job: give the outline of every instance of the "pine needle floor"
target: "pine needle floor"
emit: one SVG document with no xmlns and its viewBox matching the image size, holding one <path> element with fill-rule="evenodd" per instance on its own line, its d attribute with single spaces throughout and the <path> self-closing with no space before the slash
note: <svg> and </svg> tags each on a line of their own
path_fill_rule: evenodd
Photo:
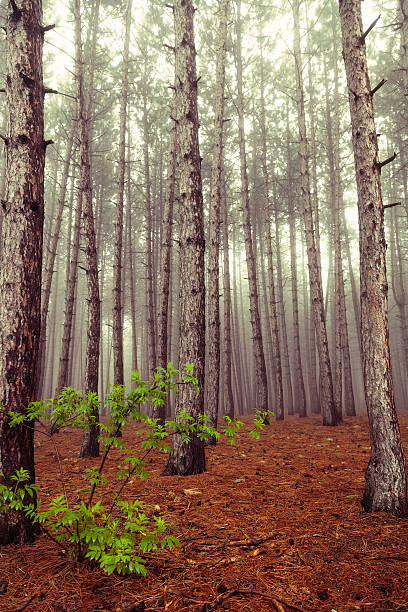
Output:
<svg viewBox="0 0 408 612">
<path fill-rule="evenodd" d="M 223 440 L 214 448 L 207 448 L 207 472 L 201 475 L 181 478 L 160 476 L 167 458 L 157 455 L 148 462 L 149 481 L 135 480 L 124 497 L 144 500 L 148 512 L 162 513 L 181 542 L 182 548 L 148 556 L 148 578 L 108 576 L 98 569 L 76 564 L 63 556 L 57 545 L 42 536 L 32 545 L 0 548 L 0 611 L 81 612 L 211 611 L 216 610 L 289 612 L 294 611 L 408 611 L 408 519 L 399 519 L 382 514 L 367 514 L 362 511 L 360 501 L 364 485 L 364 470 L 369 457 L 368 421 L 363 417 L 347 418 L 344 424 L 334 428 L 323 427 L 319 418 L 291 418 L 279 423 L 273 422 L 258 442 L 239 434 L 237 446 L 231 447 Z M 96 465 L 96 460 L 79 460 L 80 433 L 67 431 L 59 435 L 59 444 L 71 499 L 79 501 L 84 485 L 81 475 L 83 467 Z M 37 479 L 43 503 L 61 493 L 58 481 L 58 466 L 52 445 L 36 437 Z M 119 460 L 116 456 L 107 470 L 108 487 L 115 488 L 114 477 Z M 400 417 L 405 452 L 408 457 L 408 416 Z M 129 442 L 137 437 L 132 426 L 124 435 Z"/>
</svg>

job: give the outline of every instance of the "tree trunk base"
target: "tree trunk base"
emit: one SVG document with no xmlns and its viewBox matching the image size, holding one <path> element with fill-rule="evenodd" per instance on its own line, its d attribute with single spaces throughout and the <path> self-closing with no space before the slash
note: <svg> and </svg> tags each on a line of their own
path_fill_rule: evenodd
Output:
<svg viewBox="0 0 408 612">
<path fill-rule="evenodd" d="M 377 461 L 371 458 L 365 473 L 366 483 L 364 494 L 361 502 L 363 507 L 366 512 L 385 512 L 399 517 L 408 516 L 408 503 L 406 485 L 406 480 L 402 481 L 396 477 L 398 471 L 394 469 L 387 469 L 388 461 Z"/>
<path fill-rule="evenodd" d="M 95 458 L 99 457 L 99 453 L 100 451 L 99 447 L 98 434 L 99 436 L 98 428 L 92 426 L 89 431 L 85 431 L 82 442 L 80 453 L 80 458 Z"/>
<path fill-rule="evenodd" d="M 204 445 L 202 441 L 198 439 L 193 439 L 189 442 L 184 444 L 181 440 L 174 445 L 174 448 L 166 466 L 161 475 L 167 476 L 174 475 L 185 476 L 203 473 L 206 471 L 206 463 Z"/>
<path fill-rule="evenodd" d="M 14 511 L 10 511 L 0 515 L 0 545 L 4 546 L 12 544 L 19 544 L 19 545 L 33 542 L 36 536 L 40 534 L 40 528 L 38 524 L 34 524 L 22 513 Z"/>
</svg>

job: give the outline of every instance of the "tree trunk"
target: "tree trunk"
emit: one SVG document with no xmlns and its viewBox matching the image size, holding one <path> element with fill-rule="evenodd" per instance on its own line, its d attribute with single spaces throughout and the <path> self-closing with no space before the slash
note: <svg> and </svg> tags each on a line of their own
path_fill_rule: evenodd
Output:
<svg viewBox="0 0 408 612">
<path fill-rule="evenodd" d="M 336 345 L 340 344 L 341 357 L 336 357 L 342 366 L 344 378 L 344 404 L 346 416 L 356 416 L 351 365 L 348 331 L 346 302 L 345 297 L 341 241 L 341 222 L 340 213 L 343 205 L 340 169 L 340 111 L 338 65 L 338 26 L 333 13 L 332 20 L 332 29 L 334 45 L 334 55 L 333 59 L 334 67 L 334 143 L 334 189 L 333 193 L 334 199 L 333 223 L 335 242 L 335 287 L 336 309 Z M 341 398 L 336 407 L 339 415 L 341 415 Z M 341 380 L 335 384 L 341 386 Z"/>
<path fill-rule="evenodd" d="M 148 117 L 147 112 L 147 91 L 143 92 L 143 132 L 144 136 L 143 145 L 145 184 L 146 229 L 146 285 L 147 328 L 148 351 L 149 361 L 149 378 L 157 365 L 156 342 L 155 309 L 154 305 L 153 260 L 153 239 L 152 216 L 151 193 L 150 162 L 150 153 L 149 149 L 150 145 Z"/>
<path fill-rule="evenodd" d="M 219 406 L 220 371 L 220 336 L 219 277 L 220 226 L 220 208 L 222 185 L 224 106 L 225 92 L 225 77 L 227 34 L 228 0 L 220 0 L 219 7 L 218 43 L 216 77 L 214 138 L 213 145 L 213 155 L 211 173 L 211 190 L 209 216 L 208 263 L 207 271 L 208 279 L 208 359 L 206 387 L 206 411 L 212 425 L 215 429 L 217 425 Z M 215 445 L 216 437 L 211 437 L 208 442 Z"/>
<path fill-rule="evenodd" d="M 12 2 L 8 3 L 6 28 L 7 46 L 6 52 L 7 62 L 6 96 L 7 104 L 6 167 L 6 188 L 3 203 L 3 218 L 1 239 L 0 288 L 2 298 L 0 302 L 0 406 L 0 482 L 8 486 L 16 484 L 11 479 L 17 469 L 24 468 L 30 472 L 30 482 L 35 482 L 33 429 L 23 426 L 9 427 L 8 410 L 24 412 L 34 398 L 37 370 L 41 317 L 41 279 L 44 211 L 44 166 L 46 145 L 44 141 L 42 56 L 43 40 L 41 0 L 26 0 L 20 9 Z M 20 512 L 10 511 L 0 515 L 0 545 L 31 541 L 36 530 L 31 521 Z M 36 503 L 36 499 L 27 498 L 31 502 Z"/>
<path fill-rule="evenodd" d="M 370 428 L 371 454 L 366 473 L 366 485 L 362 503 L 366 511 L 382 511 L 398 515 L 406 515 L 408 511 L 406 469 L 394 401 L 389 348 L 386 266 L 385 256 L 386 248 L 384 232 L 384 211 L 382 202 L 380 178 L 381 167 L 378 157 L 378 146 L 371 89 L 368 71 L 360 4 L 359 0 L 339 0 L 344 60 L 348 87 L 357 188 L 360 236 L 360 262 L 361 320 L 365 394 Z"/>
<path fill-rule="evenodd" d="M 169 150 L 168 170 L 166 179 L 165 198 L 162 220 L 161 250 L 160 259 L 160 285 L 158 315 L 158 365 L 166 370 L 168 361 L 168 331 L 169 309 L 170 279 L 171 264 L 172 242 L 173 211 L 174 205 L 175 178 L 176 166 L 176 128 L 173 124 L 170 137 Z M 165 423 L 167 400 L 165 405 L 161 406 L 155 405 L 153 414 L 154 418 L 158 418 L 161 425 Z M 173 113 L 176 110 L 173 101 Z"/>
<path fill-rule="evenodd" d="M 288 415 L 293 415 L 293 398 L 291 374 L 287 333 L 286 316 L 284 298 L 282 267 L 280 239 L 276 193 L 274 188 L 274 215 L 276 255 L 277 281 L 277 307 L 280 325 L 282 346 L 282 367 L 285 395 L 284 405 Z"/>
<path fill-rule="evenodd" d="M 228 218 L 228 207 L 226 195 L 226 189 L 224 169 L 222 169 L 221 182 L 221 210 L 223 234 L 223 286 L 224 308 L 224 356 L 223 367 L 224 395 L 223 414 L 233 419 L 235 414 L 234 401 L 232 387 L 232 378 L 231 374 L 232 368 L 231 318 L 232 313 L 231 298 L 230 270 L 229 255 L 229 241 Z"/>
<path fill-rule="evenodd" d="M 71 163 L 73 144 L 76 126 L 74 119 L 72 118 L 67 144 L 61 183 L 58 205 L 57 217 L 53 229 L 50 249 L 45 270 L 44 287 L 42 298 L 41 317 L 41 327 L 39 351 L 39 374 L 37 380 L 37 390 L 36 397 L 39 398 L 44 389 L 43 384 L 45 373 L 45 363 L 47 320 L 51 292 L 51 288 L 57 251 L 65 203 L 69 171 Z"/>
<path fill-rule="evenodd" d="M 241 200 L 243 215 L 243 224 L 245 239 L 246 256 L 248 275 L 250 307 L 250 317 L 252 329 L 256 393 L 255 408 L 262 412 L 268 412 L 268 394 L 266 370 L 263 346 L 259 304 L 256 267 L 253 246 L 251 227 L 249 196 L 245 141 L 244 116 L 242 53 L 240 0 L 237 1 L 236 40 L 237 70 L 237 99 L 239 134 L 240 150 L 241 182 Z"/>
<path fill-rule="evenodd" d="M 124 385 L 123 349 L 122 298 L 122 275 L 123 227 L 123 216 L 126 158 L 126 129 L 128 89 L 128 73 L 130 32 L 132 12 L 132 0 L 128 0 L 125 17 L 125 31 L 123 55 L 121 96 L 119 126 L 120 131 L 119 142 L 118 185 L 116 213 L 113 280 L 113 351 L 114 373 L 114 385 Z"/>
<path fill-rule="evenodd" d="M 271 214 L 272 208 L 270 200 L 269 185 L 269 176 L 267 160 L 267 142 L 265 111 L 264 80 L 264 70 L 262 52 L 261 46 L 261 127 L 262 149 L 262 167 L 264 183 L 265 211 L 265 226 L 268 266 L 268 271 L 270 298 L 270 306 L 272 333 L 272 345 L 273 363 L 275 370 L 275 403 L 274 407 L 276 419 L 281 421 L 284 417 L 282 369 L 279 339 L 279 332 L 278 317 L 276 303 L 274 271 L 271 232 Z"/>
<path fill-rule="evenodd" d="M 312 201 L 311 200 L 309 171 L 308 166 L 309 156 L 307 139 L 302 71 L 302 60 L 300 46 L 299 11 L 299 0 L 295 0 L 293 4 L 294 26 L 294 50 L 296 75 L 298 120 L 300 143 L 299 152 L 300 158 L 301 188 L 308 260 L 310 288 L 313 300 L 313 314 L 315 326 L 319 358 L 321 401 L 324 425 L 336 425 L 339 419 L 335 407 L 333 393 L 333 387 L 324 311 L 322 283 L 320 274 L 319 263 L 314 234 Z"/>
<path fill-rule="evenodd" d="M 100 342 L 100 304 L 98 274 L 98 265 L 96 247 L 94 218 L 93 209 L 91 175 L 89 149 L 88 117 L 86 108 L 84 90 L 84 82 L 83 59 L 81 33 L 81 15 L 80 0 L 74 0 L 75 40 L 75 60 L 76 66 L 75 73 L 77 88 L 77 104 L 79 125 L 80 175 L 80 188 L 83 200 L 83 215 L 86 246 L 88 293 L 88 318 L 85 387 L 86 393 L 91 392 L 98 393 L 99 348 Z M 99 444 L 98 440 L 99 428 L 95 425 L 91 425 L 90 430 L 85 432 L 83 439 L 80 453 L 80 457 L 97 457 L 99 453 Z M 92 416 L 98 421 L 99 415 L 96 407 Z"/>
<path fill-rule="evenodd" d="M 196 418 L 203 413 L 204 403 L 205 329 L 204 245 L 203 208 L 201 169 L 198 136 L 197 86 L 193 19 L 194 8 L 191 0 L 175 0 L 173 6 L 175 33 L 175 77 L 176 137 L 178 148 L 180 245 L 179 249 L 180 281 L 180 343 L 179 358 L 181 366 L 188 363 L 193 364 L 200 391 L 197 396 L 192 385 L 180 385 L 176 398 L 176 405 L 180 411 L 186 410 L 191 417 Z M 173 437 L 172 453 L 165 469 L 165 474 L 189 475 L 203 472 L 206 468 L 205 461 L 204 444 L 196 435 L 191 434 L 189 443 L 184 442 L 178 434 Z"/>
<path fill-rule="evenodd" d="M 69 273 L 66 281 L 65 304 L 65 310 L 58 375 L 55 393 L 55 397 L 58 397 L 63 387 L 67 386 L 72 383 L 68 375 L 69 369 L 69 358 L 72 341 L 72 325 L 74 317 L 74 311 L 78 272 L 78 265 L 82 208 L 82 194 L 79 190 L 74 222 L 73 238 L 73 242 L 71 250 L 71 259 L 69 269 Z"/>
</svg>

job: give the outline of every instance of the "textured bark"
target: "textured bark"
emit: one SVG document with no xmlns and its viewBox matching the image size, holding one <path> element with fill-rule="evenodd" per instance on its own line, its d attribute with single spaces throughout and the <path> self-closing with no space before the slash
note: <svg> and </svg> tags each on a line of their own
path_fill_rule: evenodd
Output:
<svg viewBox="0 0 408 612">
<path fill-rule="evenodd" d="M 406 515 L 408 511 L 406 470 L 394 400 L 389 347 L 386 265 L 385 255 L 386 247 L 384 232 L 384 211 L 382 201 L 377 137 L 363 32 L 360 0 L 339 0 L 343 51 L 348 87 L 358 199 L 360 242 L 361 321 L 365 395 L 370 428 L 371 454 L 366 473 L 366 485 L 362 503 L 366 511 L 382 511 L 398 515 Z"/>
<path fill-rule="evenodd" d="M 315 100 L 312 73 L 312 59 L 308 63 L 309 95 L 310 138 L 310 148 L 312 171 L 312 184 L 313 188 L 312 195 L 313 223 L 315 240 L 319 269 L 319 274 L 321 279 L 321 260 L 320 237 L 319 210 L 317 176 L 317 158 L 315 128 Z M 316 343 L 315 338 L 316 334 L 312 312 L 313 304 L 312 296 L 309 291 L 310 311 L 311 313 L 309 327 L 309 342 L 308 365 L 308 382 L 311 401 L 310 409 L 313 414 L 320 414 L 321 410 L 319 394 L 317 383 L 316 358 Z"/>
<path fill-rule="evenodd" d="M 176 166 L 176 127 L 173 125 L 170 138 L 168 167 L 165 192 L 165 199 L 162 218 L 160 266 L 160 285 L 158 315 L 158 365 L 166 369 L 168 361 L 168 332 L 170 281 L 172 242 L 173 211 L 174 205 L 175 178 Z M 161 424 L 164 425 L 166 413 L 166 405 L 160 406 L 155 405 L 153 416 L 159 419 Z M 173 103 L 173 112 L 175 112 L 175 106 Z"/>
<path fill-rule="evenodd" d="M 145 181 L 145 197 L 146 219 L 146 295 L 147 321 L 148 333 L 147 338 L 148 342 L 149 370 L 149 377 L 157 365 L 156 340 L 155 312 L 154 299 L 154 291 L 153 254 L 153 238 L 152 215 L 151 192 L 150 161 L 150 145 L 149 128 L 147 110 L 147 91 L 143 92 L 143 133 L 144 137 L 143 144 L 143 150 Z"/>
<path fill-rule="evenodd" d="M 340 221 L 340 179 L 339 156 L 339 142 L 335 139 L 339 138 L 338 123 L 337 119 L 337 129 L 333 127 L 331 104 L 327 71 L 327 62 L 333 63 L 330 58 L 324 65 L 324 73 L 326 101 L 327 148 L 328 154 L 330 185 L 330 195 L 332 218 L 332 243 L 334 243 L 334 254 L 330 254 L 333 261 L 334 275 L 334 284 L 333 301 L 331 309 L 332 317 L 332 349 L 333 383 L 334 400 L 337 417 L 340 421 L 342 417 L 342 407 L 343 371 L 341 325 L 340 281 L 342 273 L 341 260 Z M 334 56 L 335 68 L 335 98 L 333 107 L 337 104 L 337 113 L 338 109 L 337 56 Z M 326 300 L 328 301 L 330 291 L 327 291 Z M 336 127 L 336 117 L 334 112 L 334 122 Z"/>
<path fill-rule="evenodd" d="M 126 161 L 126 132 L 127 114 L 129 50 L 132 4 L 132 0 L 128 0 L 125 18 L 125 31 L 123 55 L 121 97 L 119 127 L 120 132 L 119 139 L 118 188 L 117 195 L 115 234 L 113 280 L 113 312 L 112 316 L 113 328 L 113 350 L 114 372 L 114 385 L 124 385 L 123 352 L 123 330 L 122 313 L 123 309 L 122 298 L 122 280 L 123 230 L 123 215 Z"/>
<path fill-rule="evenodd" d="M 57 216 L 53 227 L 52 236 L 49 253 L 45 269 L 41 310 L 41 327 L 39 351 L 39 374 L 37 380 L 37 391 L 36 395 L 38 399 L 43 389 L 43 383 L 45 372 L 45 353 L 46 343 L 47 321 L 53 276 L 56 257 L 65 203 L 69 172 L 71 162 L 74 136 L 76 127 L 74 120 L 72 118 L 67 144 L 62 175 L 57 211 Z M 56 283 L 56 289 L 59 284 Z"/>
<path fill-rule="evenodd" d="M 292 414 L 295 412 L 306 417 L 306 401 L 300 343 L 299 318 L 298 295 L 297 266 L 296 237 L 295 209 L 293 199 L 292 184 L 293 180 L 292 173 L 290 153 L 290 138 L 288 116 L 287 119 L 287 161 L 288 195 L 289 229 L 290 251 L 290 259 L 292 306 L 293 334 L 293 358 L 294 364 L 293 368 L 294 382 L 294 393 Z"/>
<path fill-rule="evenodd" d="M 131 166 L 130 162 L 131 158 L 131 138 L 129 126 L 129 120 L 128 123 L 128 153 L 127 176 L 127 213 L 129 217 L 128 225 L 129 263 L 130 289 L 131 320 L 132 330 L 132 364 L 131 371 L 136 372 L 138 368 L 137 345 L 136 305 L 134 269 L 135 267 L 134 262 L 132 225 L 131 204 L 132 200 L 131 181 Z"/>
<path fill-rule="evenodd" d="M 33 430 L 22 426 L 9 428 L 8 410 L 24 412 L 34 397 L 39 345 L 41 314 L 40 308 L 44 210 L 44 168 L 45 154 L 43 108 L 42 54 L 43 42 L 41 0 L 26 0 L 20 9 L 14 3 L 8 2 L 6 29 L 7 45 L 6 50 L 7 66 L 6 89 L 7 112 L 6 169 L 6 190 L 2 203 L 3 217 L 1 240 L 2 248 L 0 266 L 0 448 L 0 482 L 13 487 L 12 476 L 18 468 L 24 468 L 30 472 L 31 482 L 35 482 Z M 33 538 L 35 530 L 30 520 L 17 510 L 0 514 L 0 545 L 28 542 Z"/>
<path fill-rule="evenodd" d="M 293 335 L 293 348 L 294 370 L 294 391 L 293 410 L 301 416 L 306 416 L 306 400 L 303 371 L 302 364 L 300 342 L 299 313 L 298 299 L 297 260 L 295 216 L 292 194 L 290 194 L 289 209 L 290 256 L 292 301 Z"/>
<path fill-rule="evenodd" d="M 85 391 L 98 393 L 98 379 L 100 340 L 100 299 L 99 295 L 98 268 L 93 207 L 89 145 L 88 116 L 85 102 L 83 61 L 81 31 L 81 15 L 80 0 L 74 0 L 75 40 L 75 75 L 77 87 L 77 107 L 79 126 L 80 178 L 80 186 L 83 202 L 83 216 L 86 246 L 88 294 L 88 318 L 85 381 Z M 90 430 L 85 432 L 83 439 L 80 453 L 80 457 L 95 457 L 99 455 L 98 426 L 91 426 Z M 99 421 L 98 412 L 96 408 L 93 416 Z"/>
<path fill-rule="evenodd" d="M 215 108 L 215 117 L 212 164 L 211 173 L 211 190 L 209 216 L 208 262 L 207 266 L 208 284 L 208 305 L 207 310 L 208 332 L 208 360 L 206 386 L 206 411 L 212 426 L 217 427 L 219 404 L 220 372 L 220 342 L 219 271 L 220 233 L 220 206 L 222 185 L 223 131 L 224 116 L 225 78 L 227 35 L 228 0 L 220 0 L 219 7 L 218 43 L 216 77 Z M 208 441 L 212 444 L 216 443 L 217 438 L 213 437 Z"/>
<path fill-rule="evenodd" d="M 180 343 L 179 355 L 180 365 L 190 363 L 194 365 L 194 374 L 198 381 L 200 392 L 197 396 L 191 385 L 180 385 L 176 397 L 176 405 L 179 410 L 185 410 L 194 418 L 203 413 L 204 403 L 205 327 L 204 249 L 203 204 L 198 133 L 197 86 L 193 18 L 194 9 L 191 0 L 176 0 L 173 4 L 175 35 L 175 77 L 176 137 L 178 149 L 179 207 L 179 233 L 180 299 Z M 173 438 L 172 452 L 165 470 L 165 474 L 189 475 L 203 472 L 206 468 L 203 442 L 195 435 L 191 434 L 190 442 L 186 443 L 177 434 Z"/>
<path fill-rule="evenodd" d="M 224 309 L 224 349 L 223 372 L 224 393 L 223 400 L 223 411 L 224 415 L 234 418 L 235 408 L 232 387 L 232 353 L 231 330 L 231 317 L 232 313 L 229 252 L 228 206 L 226 195 L 226 188 L 224 170 L 222 170 L 221 185 L 221 211 L 223 234 L 223 287 Z"/>
<path fill-rule="evenodd" d="M 340 345 L 341 356 L 336 359 L 341 363 L 340 376 L 342 370 L 344 383 L 344 408 L 347 416 L 356 416 L 352 377 L 347 318 L 347 313 L 345 296 L 341 238 L 341 220 L 340 213 L 343 205 L 341 186 L 340 163 L 340 110 L 338 64 L 338 46 L 337 42 L 338 32 L 337 20 L 332 16 L 332 29 L 334 45 L 334 114 L 333 120 L 334 128 L 334 140 L 333 144 L 334 162 L 334 181 L 333 198 L 334 202 L 333 221 L 335 244 L 335 288 L 336 310 L 336 346 Z M 341 396 L 340 401 L 336 405 L 337 411 L 341 416 Z M 335 385 L 341 387 L 341 378 Z"/>
<path fill-rule="evenodd" d="M 276 303 L 274 270 L 271 233 L 271 215 L 272 207 L 270 199 L 270 186 L 267 159 L 267 141 L 265 111 L 264 80 L 264 68 L 261 47 L 261 127 L 262 149 L 262 169 L 264 182 L 265 212 L 265 227 L 268 265 L 269 293 L 272 334 L 272 346 L 273 362 L 275 370 L 275 398 L 274 407 L 276 419 L 281 421 L 284 417 L 283 394 L 282 368 L 279 337 L 279 333 L 278 316 Z"/>
<path fill-rule="evenodd" d="M 242 78 L 242 67 L 241 16 L 240 12 L 241 2 L 238 0 L 237 5 L 236 38 L 237 74 L 237 100 L 240 154 L 241 180 L 241 201 L 243 216 L 243 225 L 245 240 L 246 258 L 248 273 L 250 308 L 250 317 L 252 329 L 256 393 L 255 408 L 265 413 L 268 409 L 268 394 L 266 370 L 262 336 L 257 280 L 257 276 L 251 229 L 251 225 L 247 169 L 244 122 L 244 106 Z"/>
<path fill-rule="evenodd" d="M 291 374 L 287 333 L 286 316 L 284 298 L 282 270 L 281 253 L 279 225 L 278 219 L 277 202 L 276 194 L 274 189 L 274 215 L 275 237 L 276 258 L 277 278 L 277 304 L 278 316 L 280 324 L 279 326 L 281 333 L 282 363 L 282 371 L 285 395 L 284 404 L 288 415 L 293 414 L 293 398 Z"/>
<path fill-rule="evenodd" d="M 302 71 L 302 61 L 300 45 L 299 20 L 299 0 L 295 0 L 293 4 L 294 26 L 294 48 L 297 90 L 297 98 L 298 120 L 300 143 L 299 147 L 302 201 L 308 260 L 310 291 L 312 295 L 312 312 L 315 324 L 317 347 L 318 347 L 322 413 L 324 425 L 336 425 L 339 420 L 334 403 L 332 378 L 323 301 L 323 293 L 319 267 L 319 263 L 315 240 L 313 220 L 313 212 L 310 189 L 310 181 L 308 165 L 309 159 L 308 144 L 307 140 Z"/>
<path fill-rule="evenodd" d="M 74 222 L 73 240 L 69 270 L 66 283 L 65 304 L 65 311 L 62 336 L 61 349 L 59 361 L 59 368 L 55 396 L 58 397 L 63 387 L 70 385 L 69 368 L 69 358 L 72 341 L 72 332 L 78 271 L 78 264 L 80 240 L 80 233 L 82 210 L 82 194 L 79 190 Z"/>
</svg>

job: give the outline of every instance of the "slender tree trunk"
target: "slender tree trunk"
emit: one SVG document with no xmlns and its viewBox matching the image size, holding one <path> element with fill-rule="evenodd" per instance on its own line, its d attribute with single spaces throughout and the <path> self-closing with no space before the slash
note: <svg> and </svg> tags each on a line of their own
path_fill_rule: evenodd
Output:
<svg viewBox="0 0 408 612">
<path fill-rule="evenodd" d="M 86 245 L 88 292 L 88 321 L 85 384 L 86 392 L 98 393 L 98 382 L 100 335 L 100 304 L 98 274 L 98 265 L 96 247 L 95 232 L 89 150 L 88 116 L 85 103 L 83 61 L 81 33 L 81 15 L 80 0 L 74 0 L 75 40 L 75 54 L 76 68 L 75 73 L 77 88 L 77 104 L 79 125 L 80 147 L 80 188 L 83 200 L 83 215 Z M 80 453 L 80 457 L 95 457 L 99 455 L 99 444 L 98 439 L 99 429 L 96 425 L 92 425 L 89 431 L 85 432 Z M 92 415 L 98 422 L 99 418 L 97 407 Z"/>
<path fill-rule="evenodd" d="M 228 0 L 220 0 L 219 7 L 218 42 L 216 77 L 214 137 L 213 146 L 213 155 L 211 173 L 211 191 L 209 217 L 208 264 L 207 270 L 208 278 L 208 361 L 206 387 L 206 411 L 212 426 L 217 428 L 219 406 L 220 370 L 220 329 L 219 280 L 220 222 L 220 208 L 222 185 L 224 104 L 225 94 L 225 77 L 227 34 Z M 211 437 L 208 442 L 215 445 L 216 437 Z"/>
<path fill-rule="evenodd" d="M 299 153 L 300 157 L 301 185 L 303 209 L 308 259 L 310 290 L 313 297 L 313 313 L 319 357 L 320 384 L 321 390 L 321 401 L 323 416 L 323 425 L 336 425 L 339 420 L 334 401 L 332 379 L 323 301 L 323 293 L 319 267 L 319 263 L 314 234 L 313 211 L 310 190 L 310 182 L 308 164 L 309 158 L 306 127 L 302 71 L 302 60 L 300 46 L 299 19 L 299 0 L 295 0 L 293 4 L 294 24 L 294 47 L 296 74 L 298 119 L 300 143 Z"/>
<path fill-rule="evenodd" d="M 224 398 L 223 411 L 224 415 L 232 419 L 235 413 L 234 402 L 232 387 L 232 353 L 231 330 L 231 317 L 232 313 L 231 296 L 229 249 L 228 209 L 226 193 L 226 189 L 224 169 L 222 169 L 221 182 L 221 210 L 223 234 L 223 287 L 224 309 L 224 355 L 223 366 Z"/>
<path fill-rule="evenodd" d="M 406 467 L 394 401 L 389 346 L 386 267 L 385 255 L 386 247 L 384 232 L 384 211 L 382 202 L 380 178 L 381 166 L 378 157 L 378 146 L 371 89 L 368 71 L 360 4 L 359 0 L 339 0 L 343 49 L 348 87 L 358 199 L 360 238 L 361 321 L 365 394 L 370 428 L 371 454 L 366 473 L 366 485 L 362 503 L 366 511 L 382 511 L 402 516 L 408 514 Z"/>
<path fill-rule="evenodd" d="M 37 397 L 39 398 L 43 391 L 43 387 L 45 372 L 45 356 L 47 328 L 47 319 L 51 292 L 51 288 L 58 245 L 66 197 L 68 179 L 71 162 L 74 136 L 76 125 L 75 121 L 71 118 L 71 125 L 68 138 L 61 183 L 58 205 L 57 216 L 53 230 L 49 253 L 45 270 L 44 287 L 42 298 L 41 317 L 41 327 L 39 353 L 39 375 L 37 379 Z"/>
<path fill-rule="evenodd" d="M 294 374 L 295 378 L 294 385 L 295 389 L 294 396 L 294 412 L 298 412 L 300 416 L 306 416 L 306 399 L 303 372 L 301 354 L 300 341 L 299 318 L 298 293 L 297 266 L 296 243 L 296 238 L 295 215 L 292 194 L 289 194 L 289 219 L 290 241 L 291 277 L 292 299 L 293 332 L 294 352 Z"/>
<path fill-rule="evenodd" d="M 117 196 L 113 276 L 113 350 L 114 372 L 114 385 L 124 385 L 123 348 L 123 322 L 122 313 L 123 309 L 122 298 L 122 280 L 123 222 L 123 215 L 126 161 L 126 131 L 128 88 L 128 75 L 129 53 L 130 34 L 132 11 L 132 0 L 128 0 L 125 17 L 125 29 L 122 72 L 122 81 L 119 126 L 120 131 L 119 140 L 118 189 Z"/>
<path fill-rule="evenodd" d="M 170 137 L 168 167 L 165 192 L 165 199 L 162 220 L 162 229 L 160 263 L 160 285 L 158 315 L 158 365 L 166 370 L 168 361 L 168 350 L 169 306 L 172 239 L 173 216 L 176 166 L 176 126 L 173 124 Z M 161 425 L 164 425 L 166 414 L 166 403 L 164 406 L 154 406 L 154 418 L 158 418 Z M 173 112 L 175 112 L 175 106 L 173 102 Z"/>
<path fill-rule="evenodd" d="M 203 413 L 204 403 L 205 331 L 204 246 L 203 204 L 198 134 L 197 87 L 193 18 L 194 9 L 191 0 L 176 0 L 173 4 L 175 35 L 175 79 L 176 137 L 178 148 L 180 245 L 179 251 L 180 265 L 180 345 L 179 358 L 182 366 L 188 363 L 193 364 L 200 391 L 198 396 L 191 385 L 180 385 L 177 393 L 176 404 L 180 411 L 185 410 L 195 419 Z M 189 443 L 184 442 L 178 434 L 173 437 L 172 451 L 164 474 L 190 475 L 206 471 L 204 443 L 195 434 L 191 434 Z"/>
<path fill-rule="evenodd" d="M 71 250 L 71 259 L 68 277 L 66 283 L 65 308 L 65 314 L 63 328 L 57 383 L 54 397 L 58 397 L 61 392 L 62 388 L 70 384 L 70 379 L 68 375 L 69 367 L 69 357 L 72 340 L 72 332 L 76 291 L 77 285 L 80 238 L 80 234 L 82 210 L 82 194 L 79 190 L 74 222 L 73 239 L 73 244 Z"/>
<path fill-rule="evenodd" d="M 0 285 L 1 290 L 0 311 L 0 483 L 14 488 L 12 477 L 17 469 L 23 468 L 29 471 L 31 484 L 35 482 L 33 429 L 23 426 L 9 427 L 8 411 L 24 412 L 34 398 L 37 370 L 41 317 L 41 283 L 44 211 L 44 169 L 46 144 L 44 139 L 42 57 L 43 39 L 41 0 L 26 0 L 20 9 L 15 2 L 8 2 L 6 27 L 6 46 L 7 76 L 6 83 L 7 133 L 5 137 L 6 157 L 6 186 L 3 206 L 3 218 L 1 238 Z M 31 541 L 36 528 L 22 512 L 12 510 L 0 515 L 0 545 Z M 35 504 L 36 498 L 27 500 Z"/>
<path fill-rule="evenodd" d="M 155 311 L 154 305 L 153 264 L 153 240 L 151 190 L 150 165 L 150 153 L 149 149 L 150 145 L 149 128 L 147 110 L 147 91 L 143 92 L 143 130 L 144 138 L 143 145 L 145 184 L 146 229 L 146 289 L 147 325 L 148 329 L 147 333 L 149 362 L 149 377 L 157 365 L 156 344 Z"/>
<path fill-rule="evenodd" d="M 333 222 L 335 241 L 335 280 L 336 302 L 336 345 L 340 344 L 341 356 L 336 358 L 342 365 L 344 377 L 344 403 L 346 416 L 356 416 L 353 386 L 348 331 L 346 302 L 345 297 L 341 241 L 341 222 L 340 213 L 343 206 L 340 170 L 340 103 L 339 96 L 338 57 L 338 26 L 333 13 L 332 20 L 332 29 L 334 45 L 334 100 L 334 148 L 334 215 Z M 337 406 L 338 414 L 341 414 L 341 399 Z M 335 383 L 341 387 L 341 380 Z"/>
<path fill-rule="evenodd" d="M 284 297 L 282 270 L 280 238 L 276 193 L 274 188 L 274 215 L 276 255 L 277 281 L 277 305 L 279 325 L 281 331 L 282 351 L 282 367 L 285 395 L 284 405 L 288 415 L 293 415 L 293 398 L 291 374 L 287 333 L 286 317 Z"/>
<path fill-rule="evenodd" d="M 248 273 L 250 308 L 250 317 L 252 329 L 256 393 L 255 408 L 262 412 L 268 412 L 268 394 L 266 370 L 261 327 L 256 268 L 253 246 L 251 227 L 249 196 L 245 142 L 244 115 L 242 54 L 240 0 L 237 1 L 236 40 L 237 70 L 237 98 L 240 152 L 241 178 L 241 199 L 243 215 L 243 222 Z"/>
<path fill-rule="evenodd" d="M 265 111 L 264 80 L 264 69 L 261 47 L 261 127 L 262 149 L 262 167 L 264 183 L 265 205 L 265 229 L 268 264 L 268 271 L 271 321 L 272 331 L 272 346 L 273 362 L 275 370 L 275 413 L 277 421 L 284 419 L 283 391 L 282 368 L 279 338 L 279 333 L 278 316 L 276 303 L 274 269 L 271 233 L 271 214 L 272 206 L 270 201 L 269 184 L 269 176 L 267 160 L 267 142 Z"/>
</svg>

